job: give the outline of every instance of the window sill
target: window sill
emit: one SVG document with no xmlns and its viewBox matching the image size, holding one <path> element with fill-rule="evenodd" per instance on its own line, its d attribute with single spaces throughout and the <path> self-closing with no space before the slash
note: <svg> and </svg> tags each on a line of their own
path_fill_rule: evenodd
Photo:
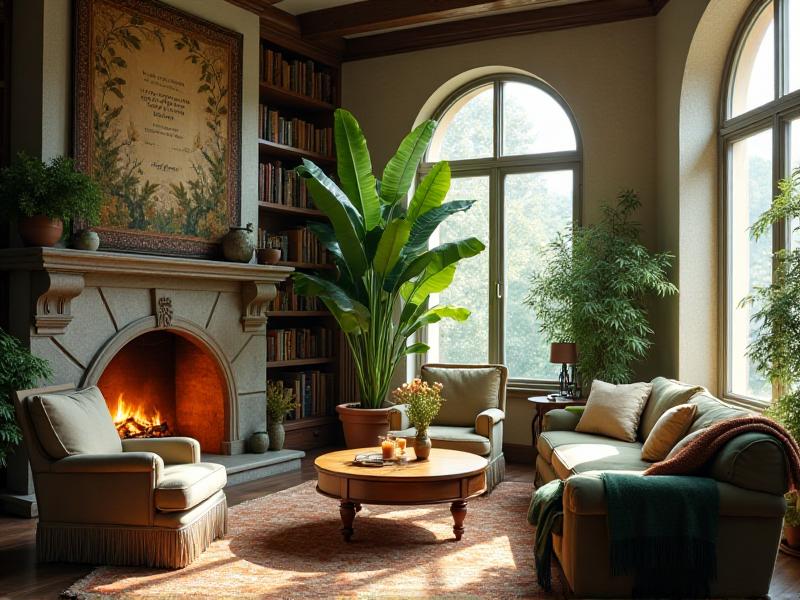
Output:
<svg viewBox="0 0 800 600">
<path fill-rule="evenodd" d="M 550 393 L 559 390 L 559 385 L 557 381 L 545 381 L 518 379 L 510 379 L 508 385 L 508 391 L 512 392 L 533 394 L 536 393 Z"/>
<path fill-rule="evenodd" d="M 733 395 L 724 395 L 720 398 L 725 402 L 732 405 L 759 413 L 761 413 L 768 408 L 770 404 L 768 401 L 758 400 L 741 396 Z"/>
</svg>

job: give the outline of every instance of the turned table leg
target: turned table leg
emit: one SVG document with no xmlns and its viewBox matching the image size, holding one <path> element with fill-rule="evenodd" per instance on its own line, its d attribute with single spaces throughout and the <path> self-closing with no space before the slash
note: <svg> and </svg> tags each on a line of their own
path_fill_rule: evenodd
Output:
<svg viewBox="0 0 800 600">
<path fill-rule="evenodd" d="M 453 530 L 457 541 L 461 540 L 464 530 L 463 524 L 467 513 L 467 502 L 462 500 L 452 502 L 450 510 L 453 516 L 454 524 Z"/>
<path fill-rule="evenodd" d="M 354 503 L 342 500 L 340 503 L 340 514 L 342 522 L 342 534 L 346 542 L 349 542 L 354 532 L 353 525 L 357 510 L 360 510 L 361 506 Z"/>
</svg>

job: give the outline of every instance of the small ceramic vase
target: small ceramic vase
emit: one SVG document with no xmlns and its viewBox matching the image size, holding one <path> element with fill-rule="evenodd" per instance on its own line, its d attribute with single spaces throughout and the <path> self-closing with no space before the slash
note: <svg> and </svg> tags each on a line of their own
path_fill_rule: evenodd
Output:
<svg viewBox="0 0 800 600">
<path fill-rule="evenodd" d="M 417 460 L 427 460 L 430 454 L 432 443 L 426 431 L 418 434 L 414 439 L 413 447 Z"/>
<path fill-rule="evenodd" d="M 279 262 L 281 255 L 281 250 L 272 248 L 261 248 L 256 251 L 257 260 L 259 264 L 272 265 L 276 264 Z"/>
<path fill-rule="evenodd" d="M 265 432 L 255 432 L 247 439 L 247 448 L 250 453 L 255 453 L 259 454 L 267 452 L 270 447 L 270 436 Z"/>
<path fill-rule="evenodd" d="M 246 227 L 230 227 L 229 232 L 223 237 L 222 242 L 223 255 L 228 261 L 247 263 L 251 261 L 255 248 L 255 243 L 253 233 L 253 223 L 248 223 Z"/>
<path fill-rule="evenodd" d="M 95 251 L 99 248 L 100 240 L 99 234 L 86 228 L 75 233 L 72 238 L 72 246 L 77 250 Z"/>
<path fill-rule="evenodd" d="M 269 449 L 275 451 L 282 450 L 285 442 L 285 430 L 282 422 L 274 422 L 269 424 L 269 432 L 270 440 Z"/>
</svg>

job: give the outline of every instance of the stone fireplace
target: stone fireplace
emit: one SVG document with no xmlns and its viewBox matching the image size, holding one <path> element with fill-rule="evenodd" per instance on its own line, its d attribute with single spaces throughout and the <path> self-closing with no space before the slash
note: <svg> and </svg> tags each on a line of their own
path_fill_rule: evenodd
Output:
<svg viewBox="0 0 800 600">
<path fill-rule="evenodd" d="M 54 373 L 51 383 L 73 383 L 78 386 L 99 385 L 115 420 L 135 419 L 129 423 L 132 435 L 149 426 L 154 436 L 165 422 L 168 434 L 192 436 L 200 441 L 202 452 L 220 455 L 241 455 L 248 435 L 266 428 L 266 307 L 276 292 L 275 284 L 289 276 L 290 268 L 192 259 L 45 248 L 0 250 L 0 271 L 6 271 L 9 290 L 9 330 L 37 355 L 48 360 Z M 16 452 L 9 467 L 8 486 L 16 492 L 32 494 L 25 453 Z"/>
</svg>

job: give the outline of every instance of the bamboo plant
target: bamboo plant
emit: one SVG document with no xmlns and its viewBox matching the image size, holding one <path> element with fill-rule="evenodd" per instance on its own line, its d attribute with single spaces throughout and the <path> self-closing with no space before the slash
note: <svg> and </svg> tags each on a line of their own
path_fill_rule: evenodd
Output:
<svg viewBox="0 0 800 600">
<path fill-rule="evenodd" d="M 474 200 L 444 201 L 450 186 L 450 168 L 446 161 L 438 162 L 419 184 L 407 205 L 403 202 L 412 184 L 419 164 L 432 138 L 436 125 L 434 121 L 425 121 L 405 137 L 385 168 L 380 182 L 374 175 L 365 137 L 356 119 L 347 110 L 337 109 L 334 122 L 338 185 L 311 161 L 305 160 L 296 170 L 304 179 L 316 207 L 329 217 L 330 223 L 310 223 L 309 227 L 332 256 L 338 271 L 335 276 L 321 272 L 293 274 L 296 293 L 318 297 L 330 311 L 343 331 L 353 356 L 362 408 L 380 408 L 386 398 L 393 372 L 405 355 L 425 352 L 430 348 L 422 342 L 408 345 L 407 340 L 423 327 L 446 318 L 465 321 L 471 312 L 466 308 L 448 305 L 427 306 L 430 295 L 444 291 L 452 282 L 458 261 L 479 254 L 486 247 L 475 236 L 428 249 L 429 239 L 439 224 L 452 214 L 470 209 Z"/>
</svg>

